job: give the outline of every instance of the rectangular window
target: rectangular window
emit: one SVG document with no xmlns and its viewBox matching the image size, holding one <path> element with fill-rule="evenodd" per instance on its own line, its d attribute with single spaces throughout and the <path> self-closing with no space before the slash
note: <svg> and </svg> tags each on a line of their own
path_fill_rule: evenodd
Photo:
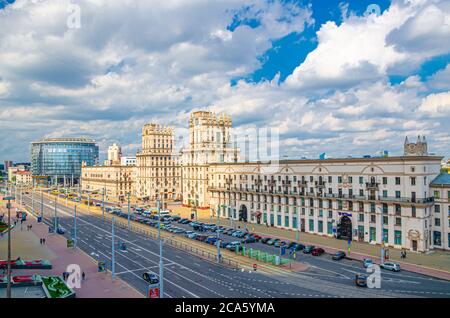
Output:
<svg viewBox="0 0 450 318">
<path fill-rule="evenodd" d="M 323 233 L 323 221 L 318 221 L 318 231 L 319 233 Z"/>
<path fill-rule="evenodd" d="M 364 179 L 361 175 L 359 178 L 359 184 L 363 184 L 364 183 Z"/>
<path fill-rule="evenodd" d="M 401 218 L 396 218 L 396 222 L 395 225 L 397 226 L 401 226 Z"/>
<path fill-rule="evenodd" d="M 382 180 L 383 185 L 387 185 L 387 177 L 383 177 Z"/>
<path fill-rule="evenodd" d="M 413 205 L 411 209 L 412 215 L 412 217 L 416 217 L 416 207 L 414 206 Z"/>
<path fill-rule="evenodd" d="M 332 222 L 327 222 L 327 234 L 331 235 L 333 233 L 333 229 Z"/>
<path fill-rule="evenodd" d="M 395 177 L 395 183 L 396 185 L 400 185 L 400 177 Z"/>
<path fill-rule="evenodd" d="M 411 177 L 411 186 L 415 186 L 416 184 L 416 178 L 415 177 Z"/>
<path fill-rule="evenodd" d="M 364 214 L 360 213 L 359 215 L 358 213 L 358 221 L 360 222 L 364 222 Z"/>
<path fill-rule="evenodd" d="M 370 234 L 369 241 L 376 241 L 376 228 L 374 227 L 370 227 L 370 231 L 369 232 Z"/>
<path fill-rule="evenodd" d="M 388 243 L 388 233 L 389 235 L 388 229 L 383 229 L 383 241 L 386 243 Z"/>
<path fill-rule="evenodd" d="M 435 213 L 440 213 L 440 204 L 439 206 L 438 204 L 434 206 L 434 209 Z"/>
<path fill-rule="evenodd" d="M 401 245 L 402 243 L 402 232 L 398 230 L 397 229 L 394 233 L 394 244 L 397 245 Z"/>
<path fill-rule="evenodd" d="M 439 218 L 435 218 L 435 226 L 440 226 L 440 219 Z"/>
<path fill-rule="evenodd" d="M 285 216 L 285 227 L 289 227 L 289 216 Z"/>
<path fill-rule="evenodd" d="M 282 222 L 281 215 L 277 215 L 277 224 L 278 226 L 282 226 Z"/>
<path fill-rule="evenodd" d="M 314 232 L 314 220 L 310 219 L 309 222 L 309 230 L 310 232 Z"/>
</svg>

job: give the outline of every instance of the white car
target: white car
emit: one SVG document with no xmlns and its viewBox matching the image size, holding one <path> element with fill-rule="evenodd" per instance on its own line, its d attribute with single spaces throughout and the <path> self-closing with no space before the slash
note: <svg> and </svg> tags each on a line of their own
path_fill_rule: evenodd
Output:
<svg viewBox="0 0 450 318">
<path fill-rule="evenodd" d="M 400 265 L 398 263 L 388 262 L 383 263 L 385 264 L 380 264 L 380 267 L 384 269 L 389 270 L 396 272 L 399 272 L 400 270 Z"/>
</svg>

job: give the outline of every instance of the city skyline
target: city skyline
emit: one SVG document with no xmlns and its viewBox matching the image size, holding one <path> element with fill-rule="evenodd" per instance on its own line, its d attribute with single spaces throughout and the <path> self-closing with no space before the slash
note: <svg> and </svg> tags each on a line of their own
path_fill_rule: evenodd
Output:
<svg viewBox="0 0 450 318">
<path fill-rule="evenodd" d="M 327 7 L 317 1 L 221 1 L 205 6 L 205 1 L 173 2 L 169 5 L 129 2 L 125 4 L 100 2 L 98 8 L 89 1 L 78 1 L 81 17 L 79 28 L 68 23 L 67 1 L 41 1 L 1 1 L 2 18 L 0 24 L 5 35 L 0 41 L 0 113 L 4 119 L 0 134 L 13 137 L 0 145 L 1 160 L 29 161 L 29 142 L 45 137 L 87 136 L 97 141 L 104 158 L 107 145 L 119 142 L 125 154 L 134 154 L 138 150 L 140 129 L 148 121 L 174 126 L 176 135 L 184 135 L 190 111 L 209 110 L 228 113 L 233 117 L 235 130 L 239 133 L 255 128 L 280 128 L 280 154 L 293 158 L 316 158 L 324 152 L 333 157 L 374 155 L 386 149 L 393 155 L 401 155 L 404 136 L 426 135 L 431 153 L 449 158 L 448 110 L 450 106 L 448 80 L 450 55 L 448 41 L 450 37 L 449 8 L 444 1 L 375 1 L 379 12 L 366 13 L 372 1 L 327 2 Z M 94 39 L 90 34 L 103 34 Z M 423 24 L 430 28 L 416 28 Z"/>
</svg>

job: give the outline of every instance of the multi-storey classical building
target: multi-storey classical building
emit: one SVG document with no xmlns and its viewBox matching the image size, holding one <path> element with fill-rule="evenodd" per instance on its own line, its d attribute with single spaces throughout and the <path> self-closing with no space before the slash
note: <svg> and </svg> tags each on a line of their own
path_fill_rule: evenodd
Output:
<svg viewBox="0 0 450 318">
<path fill-rule="evenodd" d="M 188 206 L 205 207 L 209 207 L 209 198 L 208 185 L 209 167 L 211 163 L 225 163 L 236 162 L 238 159 L 238 153 L 236 149 L 231 146 L 230 128 L 232 124 L 231 117 L 225 114 L 217 115 L 211 112 L 203 111 L 198 111 L 191 114 L 189 124 L 189 149 L 183 151 L 182 158 L 182 180 L 183 204 Z"/>
<path fill-rule="evenodd" d="M 117 164 L 98 166 L 86 166 L 84 163 L 82 167 L 81 186 L 82 191 L 91 192 L 96 192 L 100 194 L 105 193 L 107 200 L 124 200 L 129 193 L 131 196 L 135 196 L 136 166 L 125 166 Z"/>
<path fill-rule="evenodd" d="M 116 165 L 121 163 L 122 154 L 121 147 L 118 145 L 114 143 L 114 144 L 108 147 L 108 158 L 105 162 L 105 165 L 109 165 L 116 164 Z"/>
<path fill-rule="evenodd" d="M 428 226 L 432 228 L 432 243 L 435 248 L 450 249 L 450 174 L 444 172 L 433 180 L 431 184 L 431 192 L 434 198 L 434 206 L 431 213 L 432 217 Z"/>
<path fill-rule="evenodd" d="M 173 128 L 168 127 L 155 124 L 146 124 L 142 130 L 142 150 L 136 154 L 137 171 L 136 194 L 139 199 L 144 200 L 154 200 L 158 197 L 162 199 L 172 200 L 181 198 L 180 185 L 180 171 L 174 151 L 174 137 Z"/>
</svg>

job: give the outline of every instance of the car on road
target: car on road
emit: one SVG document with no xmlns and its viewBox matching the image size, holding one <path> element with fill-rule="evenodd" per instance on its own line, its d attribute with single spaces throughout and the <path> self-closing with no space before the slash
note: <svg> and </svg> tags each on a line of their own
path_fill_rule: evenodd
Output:
<svg viewBox="0 0 450 318">
<path fill-rule="evenodd" d="M 263 237 L 265 238 L 261 238 L 260 242 L 264 244 L 267 244 L 268 241 L 272 239 L 269 237 Z"/>
<path fill-rule="evenodd" d="M 231 236 L 234 237 L 241 237 L 241 234 L 242 236 L 246 234 L 245 233 L 241 231 L 236 231 L 234 232 L 233 232 Z"/>
<path fill-rule="evenodd" d="M 370 258 L 367 258 L 363 259 L 363 267 L 366 268 L 367 268 L 374 264 L 373 260 Z"/>
<path fill-rule="evenodd" d="M 278 247 L 286 247 L 287 244 L 289 244 L 285 241 L 279 241 L 275 243 L 274 242 L 273 246 Z"/>
<path fill-rule="evenodd" d="M 292 249 L 296 250 L 294 251 L 299 251 L 304 249 L 305 247 L 305 245 L 298 243 L 294 244 L 291 248 Z"/>
<path fill-rule="evenodd" d="M 195 239 L 199 241 L 204 242 L 207 238 L 207 236 L 206 235 L 202 235 L 200 234 L 196 236 Z"/>
<path fill-rule="evenodd" d="M 226 249 L 230 250 L 231 251 L 236 251 L 237 248 L 240 248 L 241 244 L 240 242 L 236 241 L 232 242 L 231 242 L 226 245 Z"/>
<path fill-rule="evenodd" d="M 171 219 L 171 221 L 178 221 L 182 218 L 179 216 L 173 216 Z"/>
<path fill-rule="evenodd" d="M 149 272 L 145 272 L 143 275 L 143 280 L 150 284 L 158 284 L 159 282 L 159 278 L 156 274 Z"/>
<path fill-rule="evenodd" d="M 380 266 L 381 268 L 392 271 L 397 272 L 401 271 L 400 270 L 400 265 L 397 263 L 390 262 L 386 262 L 382 264 L 380 264 Z"/>
<path fill-rule="evenodd" d="M 57 233 L 62 235 L 66 233 L 66 229 L 63 227 L 59 225 L 57 227 L 57 231 L 56 231 Z M 54 231 L 54 226 L 49 226 L 49 233 L 55 232 Z"/>
<path fill-rule="evenodd" d="M 186 224 L 189 223 L 189 220 L 185 218 L 180 218 L 182 219 L 178 220 L 178 223 L 182 224 Z"/>
<path fill-rule="evenodd" d="M 181 228 L 177 228 L 171 233 L 178 234 L 182 234 L 186 232 L 187 231 Z"/>
<path fill-rule="evenodd" d="M 186 238 L 187 237 L 191 239 L 196 239 L 196 238 L 199 234 L 195 232 L 191 232 L 193 233 L 186 234 Z"/>
<path fill-rule="evenodd" d="M 185 230 L 184 236 L 188 237 L 190 235 L 194 233 L 196 233 L 196 232 L 188 230 L 186 232 Z"/>
<path fill-rule="evenodd" d="M 250 243 L 254 243 L 256 242 L 256 238 L 250 235 L 251 236 L 248 236 L 242 240 L 242 243 L 246 243 L 246 244 Z"/>
<path fill-rule="evenodd" d="M 281 240 L 279 239 L 272 238 L 265 243 L 268 245 L 273 245 L 277 243 L 277 242 Z"/>
<path fill-rule="evenodd" d="M 310 254 L 315 247 L 316 246 L 310 245 L 307 246 L 303 249 L 303 253 L 306 254 Z"/>
<path fill-rule="evenodd" d="M 235 231 L 233 230 L 234 229 L 226 228 L 223 233 L 223 234 L 230 235 L 231 235 L 232 231 Z"/>
<path fill-rule="evenodd" d="M 212 236 L 208 237 L 205 241 L 207 243 L 212 245 L 215 244 L 218 239 L 216 236 Z"/>
<path fill-rule="evenodd" d="M 315 248 L 311 251 L 311 255 L 315 256 L 319 256 L 325 253 L 324 249 L 320 248 Z"/>
<path fill-rule="evenodd" d="M 367 287 L 367 276 L 363 274 L 356 274 L 355 277 L 355 285 L 359 287 Z"/>
<path fill-rule="evenodd" d="M 346 254 L 346 253 L 342 251 L 338 251 L 332 256 L 332 260 L 340 260 L 344 258 L 345 258 Z"/>
</svg>

